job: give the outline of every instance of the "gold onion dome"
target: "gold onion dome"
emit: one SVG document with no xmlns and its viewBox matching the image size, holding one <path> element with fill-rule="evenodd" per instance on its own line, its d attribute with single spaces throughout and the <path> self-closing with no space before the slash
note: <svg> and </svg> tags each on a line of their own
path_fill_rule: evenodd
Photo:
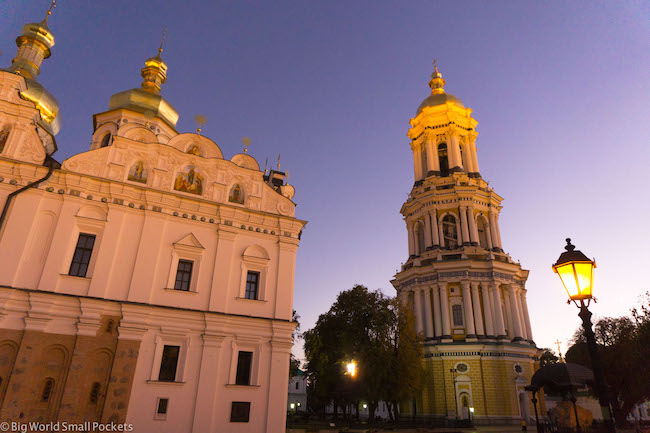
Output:
<svg viewBox="0 0 650 433">
<path fill-rule="evenodd" d="M 431 95 L 424 99 L 417 110 L 416 116 L 420 114 L 424 108 L 442 105 L 450 102 L 455 104 L 462 108 L 465 108 L 461 100 L 453 95 L 444 92 L 445 79 L 444 81 L 441 74 L 436 65 L 434 72 L 431 76 L 431 79 L 428 86 L 431 88 Z"/>
<path fill-rule="evenodd" d="M 46 23 L 55 4 L 54 0 L 44 19 L 38 23 L 30 23 L 23 26 L 21 35 L 16 40 L 18 51 L 10 67 L 6 70 L 20 75 L 24 77 L 27 88 L 19 93 L 22 98 L 33 103 L 40 113 L 42 121 L 37 122 L 51 135 L 56 135 L 60 129 L 60 122 L 58 118 L 59 106 L 55 97 L 35 80 L 40 72 L 40 67 L 44 59 L 50 58 L 51 48 L 55 45 L 54 36 Z"/>
<path fill-rule="evenodd" d="M 117 93 L 111 96 L 109 103 L 109 110 L 123 108 L 135 111 L 140 113 L 153 112 L 155 117 L 159 117 L 175 128 L 179 116 L 177 110 L 166 100 L 160 95 L 161 85 L 166 82 L 166 76 L 167 66 L 161 57 L 163 43 L 161 45 L 156 56 L 150 58 L 145 61 L 145 67 L 141 69 L 141 74 L 143 81 L 140 88 L 136 88 Z"/>
</svg>

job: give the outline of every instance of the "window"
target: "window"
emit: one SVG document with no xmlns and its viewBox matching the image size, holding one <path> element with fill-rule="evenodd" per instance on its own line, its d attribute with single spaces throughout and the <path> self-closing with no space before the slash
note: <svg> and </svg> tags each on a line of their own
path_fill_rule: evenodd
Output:
<svg viewBox="0 0 650 433">
<path fill-rule="evenodd" d="M 100 389 L 100 385 L 99 382 L 94 382 L 91 388 L 90 399 L 90 403 L 95 404 L 98 402 L 99 393 Z"/>
<path fill-rule="evenodd" d="M 464 325 L 462 309 L 462 306 L 457 304 L 452 306 L 453 325 L 456 326 L 461 327 Z"/>
<path fill-rule="evenodd" d="M 296 388 L 295 386 L 296 390 L 299 390 L 299 383 L 297 380 L 296 384 Z"/>
<path fill-rule="evenodd" d="M 248 351 L 238 351 L 238 359 L 235 384 L 240 385 L 250 385 L 252 362 L 253 353 Z"/>
<path fill-rule="evenodd" d="M 449 176 L 449 167 L 447 146 L 444 142 L 438 146 L 438 153 L 439 161 L 441 176 L 444 177 Z"/>
<path fill-rule="evenodd" d="M 161 398 L 158 400 L 158 404 L 156 413 L 159 415 L 166 415 L 167 413 L 168 407 L 168 403 L 169 399 L 167 398 Z"/>
<path fill-rule="evenodd" d="M 258 292 L 260 272 L 248 271 L 247 276 L 245 294 L 245 299 L 251 299 L 258 300 Z"/>
<path fill-rule="evenodd" d="M 444 243 L 447 248 L 453 249 L 458 247 L 457 231 L 456 218 L 452 215 L 448 214 L 442 220 Z"/>
<path fill-rule="evenodd" d="M 54 385 L 54 380 L 52 379 L 47 379 L 44 383 L 41 399 L 42 402 L 48 402 L 50 398 Z"/>
<path fill-rule="evenodd" d="M 83 233 L 80 233 L 73 257 L 69 272 L 69 276 L 86 277 L 90 261 L 95 240 L 95 235 Z"/>
<path fill-rule="evenodd" d="M 230 422 L 249 422 L 250 408 L 251 402 L 232 402 L 231 415 Z"/>
<path fill-rule="evenodd" d="M 180 346 L 164 345 L 158 381 L 166 381 L 171 382 L 175 381 L 180 349 Z"/>
<path fill-rule="evenodd" d="M 185 291 L 189 291 L 191 279 L 193 265 L 193 261 L 187 260 L 179 260 L 178 264 L 174 289 L 179 290 Z"/>
<path fill-rule="evenodd" d="M 112 134 L 108 133 L 103 137 L 100 147 L 107 147 L 110 143 L 111 139 L 111 135 Z"/>
</svg>

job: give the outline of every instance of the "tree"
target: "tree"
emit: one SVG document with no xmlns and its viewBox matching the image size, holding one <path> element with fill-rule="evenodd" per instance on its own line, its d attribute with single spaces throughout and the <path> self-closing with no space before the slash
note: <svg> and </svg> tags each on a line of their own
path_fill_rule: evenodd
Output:
<svg viewBox="0 0 650 433">
<path fill-rule="evenodd" d="M 647 361 L 650 357 L 650 341 L 648 337 L 650 333 L 650 291 L 641 298 L 641 306 L 632 310 L 632 317 L 605 317 L 596 322 L 594 332 L 600 355 L 605 379 L 608 386 L 610 399 L 615 419 L 620 422 L 624 421 L 626 417 L 634 406 L 650 398 L 650 373 L 647 367 Z M 566 355 L 567 362 L 573 362 L 591 368 L 591 360 L 589 356 L 583 329 L 579 328 L 575 333 L 570 347 Z"/>
<path fill-rule="evenodd" d="M 290 354 L 289 377 L 289 381 L 291 381 L 292 377 L 296 376 L 300 368 L 301 364 L 300 360 L 295 357 L 291 352 Z M 293 310 L 292 317 L 292 322 L 296 323 L 296 326 L 292 334 L 292 340 L 295 345 L 296 340 L 300 338 L 300 324 L 299 320 L 301 316 L 297 314 L 296 310 Z"/>
<path fill-rule="evenodd" d="M 539 349 L 543 352 L 542 353 L 540 357 L 540 367 L 544 367 L 545 366 L 554 364 L 559 362 L 559 358 L 554 353 L 551 349 L 547 348 L 546 348 Z"/>
<path fill-rule="evenodd" d="M 418 384 L 422 368 L 421 348 L 414 333 L 412 314 L 409 309 L 403 308 L 393 299 L 387 297 L 379 291 L 369 291 L 365 286 L 357 285 L 351 289 L 340 293 L 328 312 L 320 316 L 315 326 L 304 334 L 307 373 L 310 381 L 313 404 L 322 409 L 331 402 L 336 406 L 345 407 L 362 399 L 368 402 L 370 423 L 374 420 L 374 412 L 380 400 L 397 401 L 405 396 L 409 397 Z M 356 361 L 358 374 L 353 378 L 345 375 L 345 365 L 352 360 Z"/>
</svg>

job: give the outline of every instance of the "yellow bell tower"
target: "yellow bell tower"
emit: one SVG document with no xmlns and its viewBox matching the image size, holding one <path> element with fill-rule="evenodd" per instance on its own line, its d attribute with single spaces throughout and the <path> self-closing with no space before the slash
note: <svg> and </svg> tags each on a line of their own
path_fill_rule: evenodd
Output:
<svg viewBox="0 0 650 433">
<path fill-rule="evenodd" d="M 502 198 L 483 179 L 479 170 L 476 142 L 476 121 L 460 99 L 445 91 L 445 80 L 436 66 L 429 83 L 432 92 L 418 107 L 407 134 L 414 159 L 414 185 L 401 210 L 408 232 L 408 258 L 392 282 L 402 302 L 411 306 L 415 314 L 417 331 L 423 338 L 427 381 L 420 396 L 404 409 L 413 415 L 449 421 L 472 419 L 476 423 L 519 423 L 523 417 L 528 422 L 534 408 L 524 387 L 529 383 L 538 361 L 538 350 L 534 342 L 528 311 L 525 283 L 529 274 L 503 250 L 499 225 Z"/>
</svg>

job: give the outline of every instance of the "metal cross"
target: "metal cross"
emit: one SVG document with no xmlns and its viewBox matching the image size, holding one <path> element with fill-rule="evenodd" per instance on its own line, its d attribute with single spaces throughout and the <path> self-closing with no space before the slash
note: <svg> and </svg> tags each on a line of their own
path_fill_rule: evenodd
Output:
<svg viewBox="0 0 650 433">
<path fill-rule="evenodd" d="M 50 15 L 51 15 L 52 12 L 51 12 L 54 7 L 56 7 L 56 3 L 55 0 L 52 0 L 51 5 L 47 12 L 48 17 Z"/>
<path fill-rule="evenodd" d="M 165 27 L 162 38 L 159 50 L 158 49 L 159 53 L 162 53 L 163 49 L 163 46 L 165 39 L 167 28 L 167 26 L 165 26 Z"/>
</svg>

